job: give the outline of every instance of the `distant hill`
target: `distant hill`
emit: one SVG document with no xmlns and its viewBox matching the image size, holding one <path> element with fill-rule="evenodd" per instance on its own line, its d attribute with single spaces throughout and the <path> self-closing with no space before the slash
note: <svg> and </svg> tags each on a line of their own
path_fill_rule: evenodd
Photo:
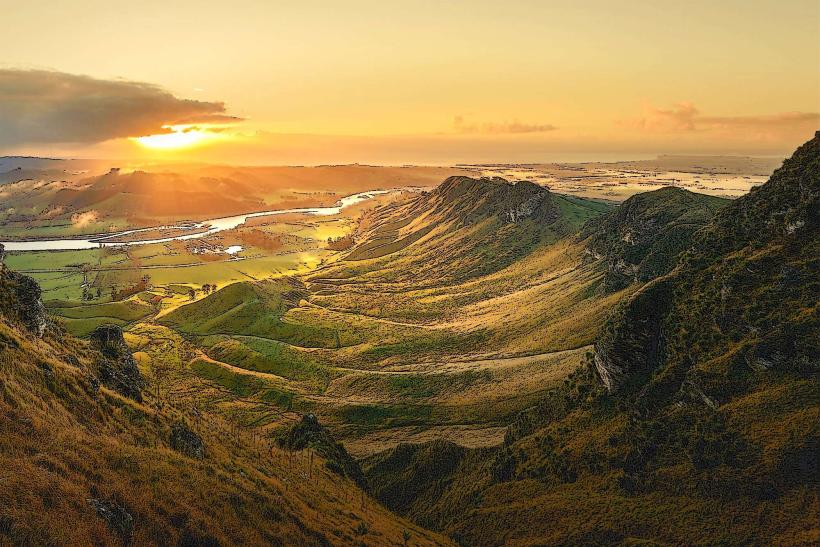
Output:
<svg viewBox="0 0 820 547">
<path fill-rule="evenodd" d="M 624 169 L 632 169 L 666 171 L 674 171 L 707 174 L 730 174 L 768 176 L 782 164 L 783 157 L 718 156 L 676 155 L 661 155 L 654 159 L 592 164 L 587 165 L 603 165 L 612 166 Z"/>
<path fill-rule="evenodd" d="M 727 205 L 693 234 L 673 268 L 656 270 L 652 279 L 615 309 L 580 368 L 511 425 L 503 447 L 466 451 L 453 458 L 453 447 L 439 442 L 416 447 L 401 446 L 362 462 L 365 472 L 378 497 L 391 507 L 468 545 L 495 545 L 503 543 L 588 544 L 650 543 L 766 544 L 814 544 L 820 537 L 820 472 L 817 455 L 820 450 L 820 324 L 818 306 L 820 259 L 820 132 L 780 167 L 763 187 Z M 640 208 L 642 222 L 659 222 L 651 233 L 663 233 L 662 219 L 675 224 L 688 213 L 666 216 L 666 207 Z M 603 222 L 613 222 L 614 235 L 633 228 L 633 217 L 616 213 Z M 698 197 L 663 192 L 648 199 L 692 200 L 697 217 L 712 207 L 698 208 Z M 635 263 L 641 264 L 647 254 L 639 254 Z"/>
<path fill-rule="evenodd" d="M 98 160 L 91 160 L 35 157 L 27 156 L 0 156 L 0 184 L 13 183 L 23 180 L 46 181 L 62 181 L 75 180 L 94 174 L 98 174 L 108 170 L 106 162 Z"/>
<path fill-rule="evenodd" d="M 0 231 L 32 237 L 43 235 L 54 236 L 55 232 L 70 235 L 97 233 L 134 227 L 159 226 L 179 220 L 200 220 L 275 209 L 331 206 L 343 197 L 368 190 L 432 186 L 448 175 L 469 172 L 461 169 L 423 166 L 385 167 L 352 165 L 313 167 L 244 167 L 168 164 L 147 165 L 136 169 L 130 164 L 121 165 L 93 160 L 53 160 L 29 159 L 18 161 L 8 160 L 8 172 L 0 165 L 0 182 L 3 186 L 3 209 L 0 213 Z M 75 226 L 76 218 L 94 218 L 93 222 Z"/>
</svg>

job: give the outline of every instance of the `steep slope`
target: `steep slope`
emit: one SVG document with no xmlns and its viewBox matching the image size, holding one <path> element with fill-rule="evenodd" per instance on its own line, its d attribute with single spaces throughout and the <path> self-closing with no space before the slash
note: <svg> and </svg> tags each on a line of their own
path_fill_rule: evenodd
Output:
<svg viewBox="0 0 820 547">
<path fill-rule="evenodd" d="M 396 449 L 367 459 L 362 466 L 377 496 L 399 511 L 470 545 L 521 544 L 609 544 L 643 542 L 681 544 L 816 544 L 820 539 L 820 472 L 817 455 L 820 448 L 820 322 L 818 317 L 820 133 L 780 167 L 764 186 L 728 205 L 694 236 L 672 271 L 650 282 L 617 308 L 579 370 L 510 425 L 503 447 L 469 452 L 454 466 L 446 448 Z M 438 470 L 417 483 L 402 471 L 418 467 Z"/>
<path fill-rule="evenodd" d="M 314 460 L 308 449 L 289 453 L 271 445 L 272 439 L 260 439 L 250 431 L 241 431 L 207 412 L 165 404 L 142 392 L 147 404 L 141 404 L 120 377 L 106 377 L 105 370 L 132 374 L 133 357 L 127 351 L 117 328 L 96 332 L 90 345 L 70 337 L 42 315 L 40 307 L 20 288 L 30 284 L 20 276 L 4 270 L 0 275 L 0 462 L 3 472 L 0 490 L 0 543 L 16 545 L 237 545 L 403 544 L 406 536 L 418 544 L 447 544 L 444 539 L 402 521 L 365 496 L 354 482 L 329 469 L 320 453 Z"/>
<path fill-rule="evenodd" d="M 434 190 L 406 201 L 378 208 L 362 220 L 355 247 L 341 261 L 331 264 L 308 277 L 313 302 L 327 308 L 349 310 L 406 322 L 427 322 L 463 316 L 463 307 L 482 302 L 529 286 L 547 277 L 572 268 L 573 257 L 546 256 L 561 239 L 576 232 L 584 222 L 605 212 L 610 207 L 600 203 L 553 194 L 546 188 L 527 182 L 510 183 L 502 179 L 473 179 L 465 177 L 451 177 Z M 566 250 L 565 255 L 576 255 L 577 248 Z"/>
<path fill-rule="evenodd" d="M 691 248 L 673 273 L 648 287 L 619 310 L 597 345 L 596 363 L 604 380 L 619 368 L 619 376 L 652 372 L 651 359 L 648 366 L 612 366 L 606 355 L 612 347 L 643 336 L 635 332 L 653 331 L 657 349 L 626 353 L 623 361 L 641 360 L 651 351 L 657 354 L 656 365 L 664 365 L 664 372 L 673 386 L 679 384 L 685 371 L 693 366 L 713 368 L 716 374 L 729 376 L 732 368 L 772 369 L 781 366 L 812 370 L 817 366 L 817 339 L 816 322 L 818 287 L 818 203 L 820 191 L 820 146 L 816 138 L 803 146 L 775 172 L 767 184 L 731 204 L 709 225 L 697 234 Z M 609 389 L 616 389 L 618 382 L 604 381 Z M 633 320 L 636 315 L 646 319 L 644 326 Z"/>
</svg>

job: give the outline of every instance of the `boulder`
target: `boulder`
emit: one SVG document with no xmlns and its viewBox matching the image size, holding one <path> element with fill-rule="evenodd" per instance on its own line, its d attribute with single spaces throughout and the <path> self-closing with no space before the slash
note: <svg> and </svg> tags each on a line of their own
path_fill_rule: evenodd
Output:
<svg viewBox="0 0 820 547">
<path fill-rule="evenodd" d="M 98 516 L 105 521 L 109 529 L 120 537 L 125 545 L 130 545 L 133 529 L 133 518 L 127 510 L 116 502 L 109 500 L 103 500 L 95 498 L 91 498 L 86 501 L 96 510 Z"/>
<path fill-rule="evenodd" d="M 201 459 L 205 458 L 205 447 L 201 437 L 190 429 L 184 422 L 178 422 L 172 425 L 169 443 L 172 448 L 192 458 Z"/>
<path fill-rule="evenodd" d="M 97 362 L 97 377 L 102 384 L 135 401 L 142 402 L 141 392 L 145 382 L 138 368 L 134 358 L 124 339 L 122 329 L 115 325 L 103 325 L 96 328 L 90 336 L 92 347 L 100 352 L 100 357 Z"/>
</svg>

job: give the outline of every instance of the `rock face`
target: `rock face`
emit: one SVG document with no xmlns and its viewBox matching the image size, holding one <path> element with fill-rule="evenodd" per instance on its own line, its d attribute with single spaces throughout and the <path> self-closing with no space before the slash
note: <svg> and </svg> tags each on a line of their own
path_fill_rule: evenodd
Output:
<svg viewBox="0 0 820 547">
<path fill-rule="evenodd" d="M 172 448 L 194 459 L 203 459 L 205 456 L 205 447 L 201 437 L 194 432 L 185 424 L 181 422 L 177 422 L 172 426 L 170 438 L 170 444 Z"/>
<path fill-rule="evenodd" d="M 21 306 L 20 312 L 21 318 L 28 329 L 41 338 L 48 323 L 48 316 L 44 305 L 41 299 L 41 291 L 40 287 L 35 280 L 27 276 L 19 276 L 17 287 L 17 292 L 18 300 Z"/>
<path fill-rule="evenodd" d="M 671 279 L 663 278 L 651 283 L 636 293 L 612 314 L 595 344 L 594 361 L 595 367 L 602 382 L 610 392 L 617 391 L 629 377 L 651 372 L 662 360 L 663 332 L 663 322 L 668 311 L 671 294 Z"/>
<path fill-rule="evenodd" d="M 356 482 L 361 487 L 367 490 L 367 482 L 357 462 L 350 456 L 342 445 L 336 442 L 330 434 L 319 422 L 313 414 L 307 414 L 302 417 L 301 421 L 288 428 L 277 440 L 277 444 L 281 447 L 288 450 L 303 450 L 307 448 L 312 448 L 322 457 L 327 460 L 327 467 L 331 470 Z"/>
<path fill-rule="evenodd" d="M 121 327 L 114 325 L 102 325 L 94 330 L 90 337 L 92 346 L 100 352 L 101 356 L 97 363 L 98 380 L 104 385 L 138 402 L 142 401 L 141 391 L 145 383 L 130 350 L 125 342 Z"/>
<path fill-rule="evenodd" d="M 426 197 L 433 206 L 433 214 L 439 214 L 444 218 L 457 219 L 465 224 L 470 224 L 484 219 L 490 216 L 496 216 L 508 223 L 518 223 L 530 218 L 540 222 L 548 223 L 557 219 L 560 213 L 558 207 L 553 203 L 551 194 L 547 188 L 527 181 L 512 183 L 498 177 L 479 179 L 461 176 L 454 176 L 447 179 Z"/>
</svg>

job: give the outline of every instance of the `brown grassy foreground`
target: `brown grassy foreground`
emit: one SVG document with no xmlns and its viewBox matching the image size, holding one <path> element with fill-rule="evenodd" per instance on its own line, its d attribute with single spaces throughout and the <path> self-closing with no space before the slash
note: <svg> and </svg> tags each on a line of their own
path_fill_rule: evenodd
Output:
<svg viewBox="0 0 820 547">
<path fill-rule="evenodd" d="M 319 456 L 311 457 L 308 451 L 289 453 L 273 447 L 270 441 L 233 428 L 212 415 L 168 407 L 157 409 L 128 400 L 103 387 L 96 390 L 88 371 L 95 354 L 82 343 L 58 333 L 47 334 L 44 340 L 33 338 L 3 317 L 0 328 L 0 543 L 27 545 L 110 545 L 132 543 L 138 545 L 228 545 L 232 544 L 301 545 L 405 545 L 405 531 L 411 545 L 448 544 L 447 540 L 398 518 L 361 492 L 352 482 L 329 471 Z M 183 418 L 205 439 L 206 458 L 194 460 L 169 448 L 170 425 Z M 124 509 L 133 519 L 132 525 L 108 526 L 91 504 L 103 503 Z"/>
</svg>

